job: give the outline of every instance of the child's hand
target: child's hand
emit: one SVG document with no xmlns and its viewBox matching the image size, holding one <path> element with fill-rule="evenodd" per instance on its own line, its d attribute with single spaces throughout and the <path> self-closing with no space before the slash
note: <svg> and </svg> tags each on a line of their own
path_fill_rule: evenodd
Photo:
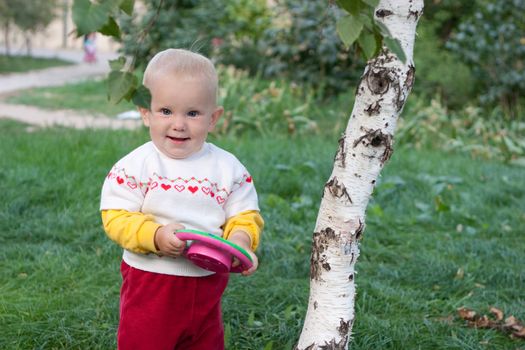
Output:
<svg viewBox="0 0 525 350">
<path fill-rule="evenodd" d="M 241 274 L 244 276 L 249 276 L 253 274 L 257 270 L 258 266 L 258 259 L 252 250 L 250 245 L 251 241 L 249 236 L 245 232 L 241 231 L 237 231 L 232 233 L 228 239 L 230 241 L 246 250 L 251 257 L 253 262 L 253 266 L 249 269 L 242 272 Z M 232 264 L 232 268 L 237 266 L 240 265 L 240 261 L 235 257 Z"/>
<path fill-rule="evenodd" d="M 184 226 L 178 223 L 171 223 L 158 228 L 155 234 L 154 241 L 156 247 L 161 255 L 169 256 L 175 258 L 181 256 L 186 246 L 186 242 L 176 237 L 175 233 L 176 231 L 184 228 Z"/>
</svg>

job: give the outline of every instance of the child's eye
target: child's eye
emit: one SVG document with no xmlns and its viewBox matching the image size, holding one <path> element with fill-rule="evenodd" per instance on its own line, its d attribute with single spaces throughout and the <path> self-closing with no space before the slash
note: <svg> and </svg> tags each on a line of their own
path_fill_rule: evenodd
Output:
<svg viewBox="0 0 525 350">
<path fill-rule="evenodd" d="M 169 109 L 165 108 L 161 108 L 160 111 L 162 115 L 166 116 L 171 115 L 171 111 Z"/>
<path fill-rule="evenodd" d="M 195 111 L 190 111 L 186 114 L 190 117 L 197 117 L 199 114 L 199 112 L 194 110 Z"/>
</svg>

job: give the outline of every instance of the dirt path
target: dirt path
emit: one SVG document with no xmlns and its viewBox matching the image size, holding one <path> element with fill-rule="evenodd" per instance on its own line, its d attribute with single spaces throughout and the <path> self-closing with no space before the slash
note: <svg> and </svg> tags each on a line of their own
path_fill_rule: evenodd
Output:
<svg viewBox="0 0 525 350">
<path fill-rule="evenodd" d="M 141 122 L 137 120 L 126 120 L 97 116 L 70 110 L 48 110 L 31 106 L 10 104 L 1 100 L 3 96 L 26 89 L 48 86 L 58 86 L 92 77 L 101 76 L 109 72 L 108 59 L 115 58 L 116 54 L 100 54 L 97 63 L 89 64 L 82 62 L 82 51 L 39 50 L 35 52 L 34 56 L 47 57 L 57 57 L 76 62 L 72 66 L 57 67 L 18 74 L 0 75 L 0 114 L 0 118 L 12 119 L 36 126 L 42 127 L 63 126 L 81 129 L 86 128 L 119 128 L 132 129 L 140 126 Z"/>
</svg>

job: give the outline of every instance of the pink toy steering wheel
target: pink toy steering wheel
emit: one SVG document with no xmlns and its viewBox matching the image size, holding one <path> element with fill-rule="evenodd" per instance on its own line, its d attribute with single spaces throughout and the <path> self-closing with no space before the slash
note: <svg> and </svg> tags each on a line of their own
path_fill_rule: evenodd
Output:
<svg viewBox="0 0 525 350">
<path fill-rule="evenodd" d="M 207 270 L 220 273 L 232 272 L 239 273 L 253 267 L 253 262 L 251 257 L 246 250 L 239 246 L 214 234 L 195 230 L 185 229 L 176 231 L 176 235 L 179 239 L 192 241 L 188 248 L 185 252 L 185 256 L 196 265 Z M 238 266 L 231 268 L 233 257 L 237 258 L 241 262 Z"/>
</svg>

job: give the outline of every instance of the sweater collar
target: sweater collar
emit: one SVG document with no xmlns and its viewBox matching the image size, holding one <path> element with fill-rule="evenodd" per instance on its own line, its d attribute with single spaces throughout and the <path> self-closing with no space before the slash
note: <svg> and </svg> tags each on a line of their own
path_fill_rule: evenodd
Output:
<svg viewBox="0 0 525 350">
<path fill-rule="evenodd" d="M 173 158 L 169 157 L 163 153 L 157 148 L 153 142 L 154 141 L 150 141 L 151 146 L 152 146 L 162 159 L 174 161 L 193 161 L 201 158 L 210 152 L 210 144 L 206 142 L 203 145 L 200 150 L 195 153 L 191 154 L 189 157 L 178 159 Z"/>
</svg>

